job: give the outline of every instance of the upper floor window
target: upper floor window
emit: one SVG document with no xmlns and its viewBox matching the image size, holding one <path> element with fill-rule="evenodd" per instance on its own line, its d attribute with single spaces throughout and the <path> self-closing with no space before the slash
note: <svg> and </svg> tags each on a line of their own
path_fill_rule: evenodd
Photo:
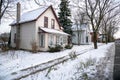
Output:
<svg viewBox="0 0 120 80">
<path fill-rule="evenodd" d="M 44 27 L 48 27 L 48 17 L 44 17 Z"/>
<path fill-rule="evenodd" d="M 53 19 L 51 19 L 51 28 L 54 29 L 55 25 L 55 20 Z"/>
</svg>

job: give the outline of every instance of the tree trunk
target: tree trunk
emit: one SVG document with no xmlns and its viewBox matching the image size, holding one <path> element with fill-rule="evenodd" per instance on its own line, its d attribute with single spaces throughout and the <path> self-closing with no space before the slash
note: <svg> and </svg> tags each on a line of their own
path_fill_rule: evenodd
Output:
<svg viewBox="0 0 120 80">
<path fill-rule="evenodd" d="M 107 34 L 105 34 L 105 42 L 107 45 L 108 41 Z"/>
<path fill-rule="evenodd" d="M 97 32 L 94 32 L 93 36 L 94 44 L 94 49 L 95 49 L 99 48 L 97 46 Z"/>
<path fill-rule="evenodd" d="M 105 43 L 107 44 L 108 43 L 107 34 L 107 28 L 106 30 L 107 27 L 105 23 Z"/>
<path fill-rule="evenodd" d="M 80 33 L 78 29 L 78 45 L 80 45 L 80 35 L 79 37 Z"/>
<path fill-rule="evenodd" d="M 2 12 L 2 6 L 3 0 L 1 0 L 0 3 L 0 24 L 1 24 Z"/>
</svg>

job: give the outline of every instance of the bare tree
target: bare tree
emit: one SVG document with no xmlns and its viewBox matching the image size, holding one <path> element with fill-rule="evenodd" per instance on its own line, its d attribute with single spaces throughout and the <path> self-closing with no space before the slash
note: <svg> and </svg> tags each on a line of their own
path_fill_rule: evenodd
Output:
<svg viewBox="0 0 120 80">
<path fill-rule="evenodd" d="M 105 33 L 107 33 L 106 37 L 107 35 L 107 40 L 106 38 L 107 42 L 110 42 L 114 40 L 114 34 L 118 31 L 119 27 L 118 26 L 120 22 L 120 19 L 114 19 L 110 21 L 109 28 L 106 29 L 109 29 L 105 31 L 108 31 Z"/>
<path fill-rule="evenodd" d="M 57 10 L 59 9 L 58 5 L 59 7 L 60 0 L 34 0 L 35 3 L 39 6 L 47 6 L 52 5 L 56 11 Z"/>
<path fill-rule="evenodd" d="M 13 11 L 14 6 L 13 2 L 14 4 L 15 0 L 1 0 L 0 3 L 0 23 L 3 16 L 6 18 L 5 14 L 7 14 L 7 18 L 8 16 L 9 15 L 12 19 L 13 17 L 13 15 L 9 13 Z"/>
<path fill-rule="evenodd" d="M 10 20 L 12 19 L 15 20 L 16 16 L 16 7 L 15 7 L 17 2 L 20 2 L 22 5 L 22 11 L 24 11 L 28 9 L 26 7 L 30 6 L 29 2 L 34 2 L 31 0 L 0 0 L 0 22 L 2 18 L 3 20 L 7 19 L 11 19 Z"/>
<path fill-rule="evenodd" d="M 115 8 L 117 9 L 111 11 L 108 13 L 106 14 L 108 15 L 105 15 L 102 21 L 101 25 L 101 29 L 100 29 L 102 33 L 103 35 L 104 33 L 105 39 L 106 44 L 110 41 L 112 40 L 110 38 L 112 37 L 113 39 L 113 35 L 118 31 L 118 27 L 120 20 L 118 17 L 120 16 L 120 12 L 119 8 Z M 112 34 L 111 35 L 111 33 L 112 33 Z"/>
<path fill-rule="evenodd" d="M 97 34 L 99 31 L 100 25 L 105 15 L 119 6 L 120 4 L 112 4 L 114 3 L 113 0 L 85 0 L 85 11 L 90 21 L 92 27 L 93 33 L 94 47 L 96 50 L 97 48 Z"/>
</svg>

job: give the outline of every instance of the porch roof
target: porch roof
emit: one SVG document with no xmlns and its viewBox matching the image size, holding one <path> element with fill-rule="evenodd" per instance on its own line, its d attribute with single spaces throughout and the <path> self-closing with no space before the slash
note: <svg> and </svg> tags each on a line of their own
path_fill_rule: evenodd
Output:
<svg viewBox="0 0 120 80">
<path fill-rule="evenodd" d="M 65 35 L 67 36 L 70 35 L 64 32 L 53 29 L 48 28 L 44 28 L 40 27 L 39 29 L 45 32 L 55 34 Z"/>
</svg>

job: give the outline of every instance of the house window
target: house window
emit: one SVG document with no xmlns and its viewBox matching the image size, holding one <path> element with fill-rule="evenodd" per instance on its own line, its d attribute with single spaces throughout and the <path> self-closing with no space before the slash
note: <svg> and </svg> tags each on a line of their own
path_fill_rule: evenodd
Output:
<svg viewBox="0 0 120 80">
<path fill-rule="evenodd" d="M 55 20 L 53 19 L 51 19 L 51 28 L 54 29 L 55 25 Z"/>
<path fill-rule="evenodd" d="M 44 27 L 48 27 L 48 17 L 44 17 Z"/>
<path fill-rule="evenodd" d="M 40 47 L 44 47 L 45 45 L 45 34 L 41 33 L 39 35 L 39 41 Z"/>
<path fill-rule="evenodd" d="M 16 32 L 14 35 L 14 43 L 16 43 Z"/>
<path fill-rule="evenodd" d="M 64 36 L 63 41 L 64 44 L 67 43 L 67 37 Z"/>
<path fill-rule="evenodd" d="M 54 43 L 54 35 L 50 34 L 49 35 L 49 44 L 51 47 Z"/>
<path fill-rule="evenodd" d="M 86 43 L 88 43 L 88 36 L 86 36 Z"/>
<path fill-rule="evenodd" d="M 60 43 L 60 39 L 59 41 L 60 36 L 57 35 L 56 38 L 56 44 L 59 45 Z"/>
<path fill-rule="evenodd" d="M 60 45 L 63 45 L 63 38 L 64 37 L 60 36 Z"/>
</svg>

